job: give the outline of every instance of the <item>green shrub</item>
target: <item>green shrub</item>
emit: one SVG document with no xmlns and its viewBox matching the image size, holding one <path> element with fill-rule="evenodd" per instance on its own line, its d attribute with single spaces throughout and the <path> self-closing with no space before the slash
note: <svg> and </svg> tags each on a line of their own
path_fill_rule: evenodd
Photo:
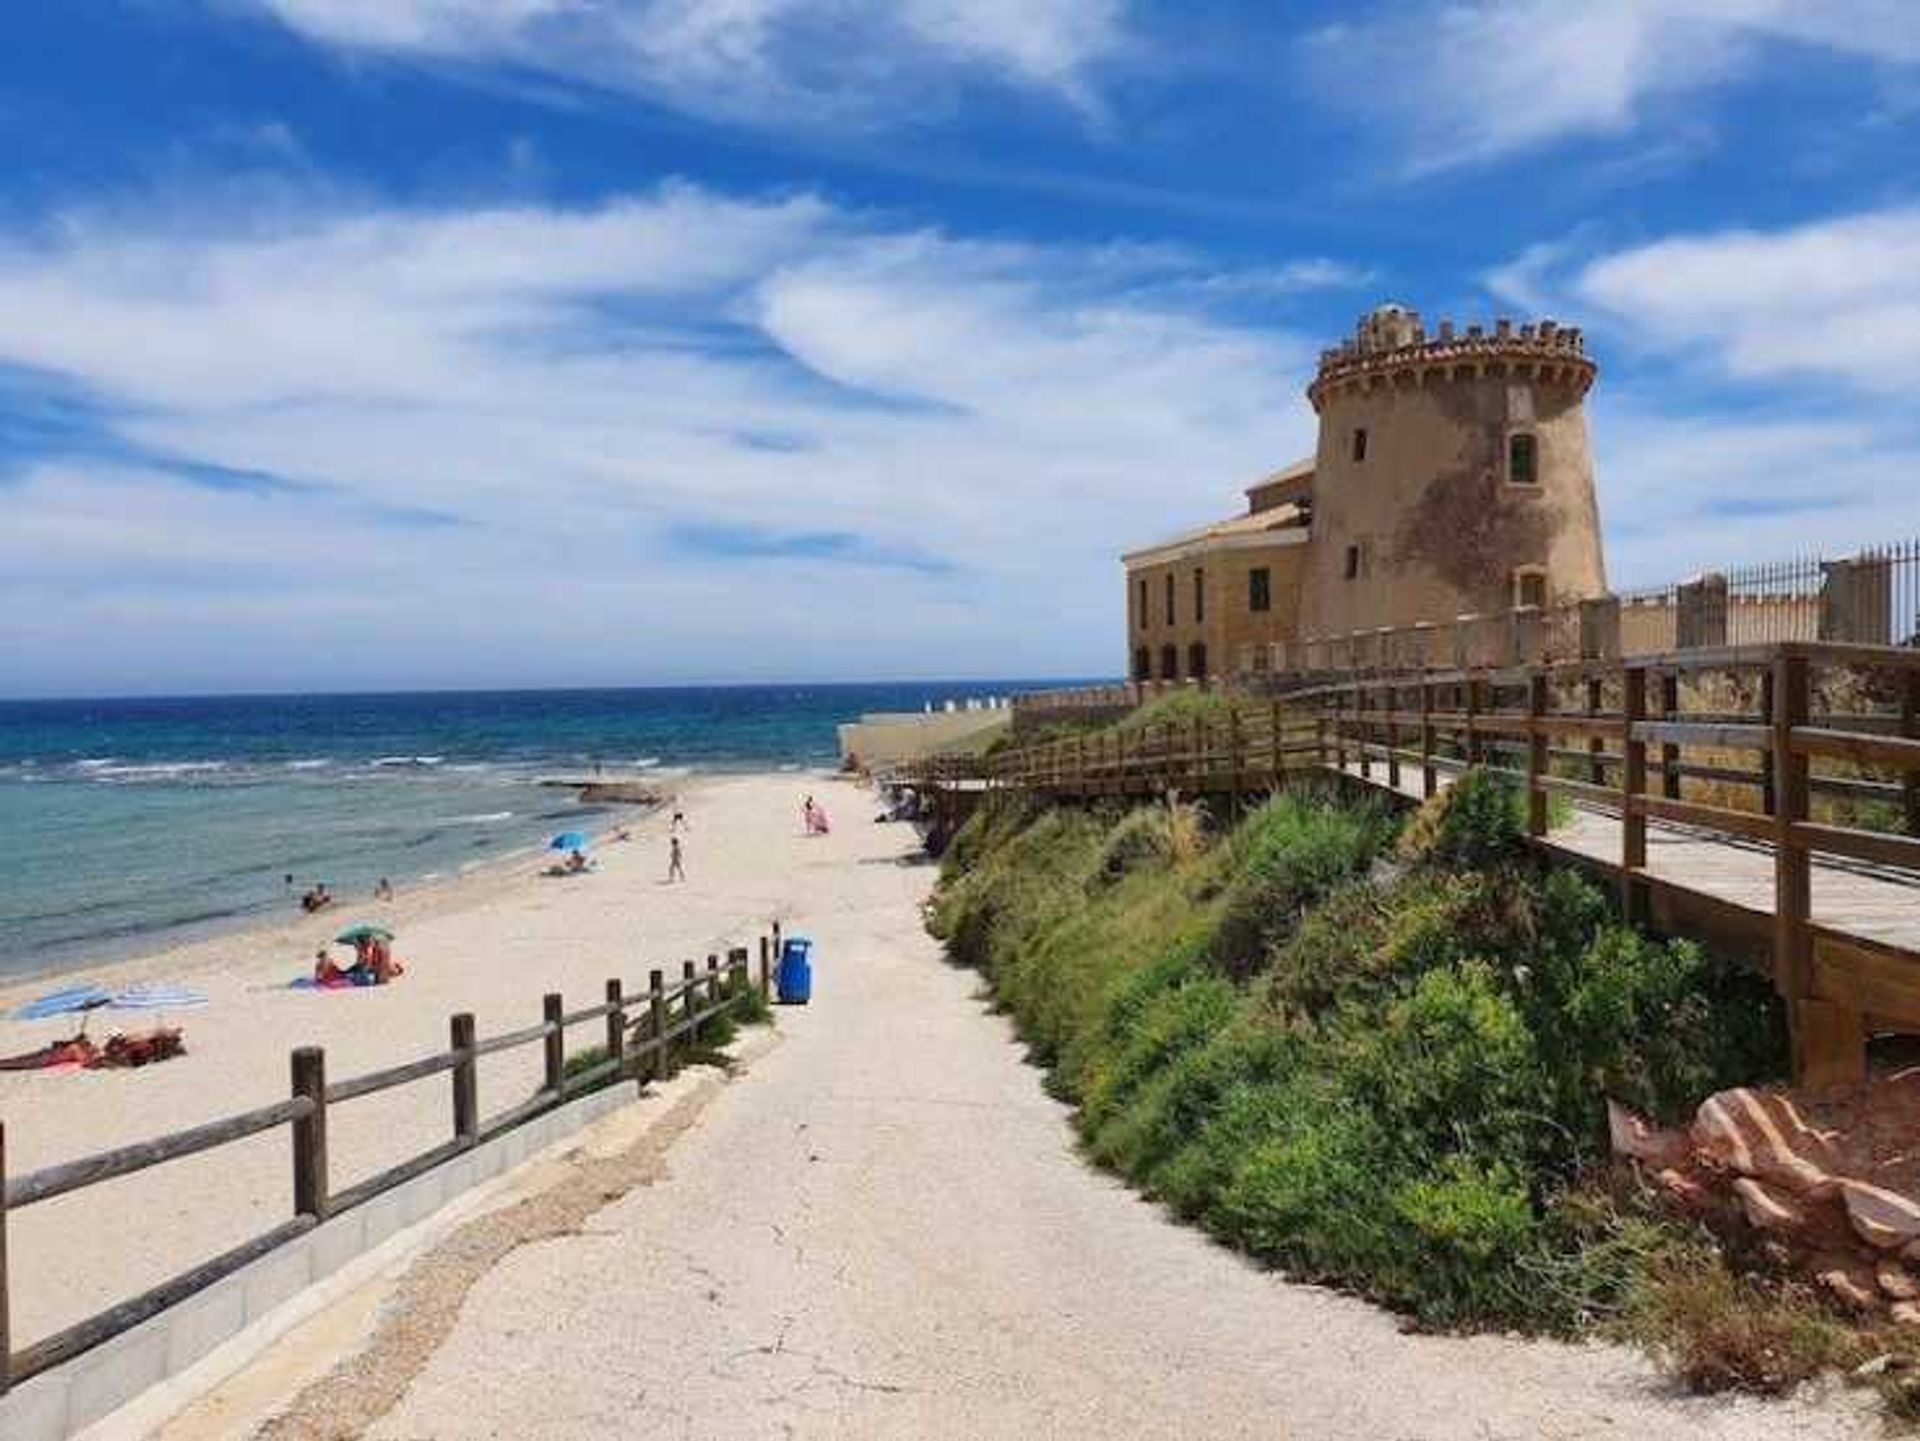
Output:
<svg viewBox="0 0 1920 1441">
<path fill-rule="evenodd" d="M 1712 1090 L 1777 1074 L 1786 1060 L 1780 1008 L 1765 982 L 1685 944 L 1653 940 L 1619 923 L 1604 895 L 1574 874 L 1527 865 L 1515 790 L 1500 778 L 1471 773 L 1420 818 L 1407 865 L 1379 864 L 1395 829 L 1381 810 L 1299 790 L 1273 798 L 1207 847 L 1175 845 L 1165 805 L 1108 815 L 1005 804 L 982 810 L 958 838 L 931 915 L 955 958 L 980 966 L 1058 1095 L 1074 1104 L 1087 1153 L 1229 1243 L 1269 1263 L 1386 1301 L 1428 1324 L 1569 1331 L 1632 1313 L 1649 1275 L 1677 1245 L 1673 1228 L 1595 1191 L 1590 1178 L 1606 1158 L 1604 1100 L 1610 1094 L 1662 1118 L 1677 1118 Z"/>
</svg>

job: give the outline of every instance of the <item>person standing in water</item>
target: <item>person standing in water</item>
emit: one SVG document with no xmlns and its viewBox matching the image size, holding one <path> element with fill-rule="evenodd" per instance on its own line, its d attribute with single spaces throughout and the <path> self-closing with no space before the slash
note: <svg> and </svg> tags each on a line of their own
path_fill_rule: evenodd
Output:
<svg viewBox="0 0 1920 1441">
<path fill-rule="evenodd" d="M 687 880 L 683 860 L 683 849 L 681 839 L 677 835 L 670 837 L 669 867 L 667 879 L 669 883 L 677 881 L 683 882 Z"/>
</svg>

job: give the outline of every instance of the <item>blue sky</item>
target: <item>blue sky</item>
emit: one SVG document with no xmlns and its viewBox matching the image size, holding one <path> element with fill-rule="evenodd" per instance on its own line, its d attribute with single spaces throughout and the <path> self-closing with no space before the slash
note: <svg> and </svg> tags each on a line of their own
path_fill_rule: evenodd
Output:
<svg viewBox="0 0 1920 1441">
<path fill-rule="evenodd" d="M 0 64 L 0 692 L 16 694 L 1104 673 L 1122 666 L 1120 549 L 1225 512 L 1246 483 L 1312 449 L 1304 386 L 1317 351 L 1383 297 L 1460 319 L 1546 314 L 1585 326 L 1603 373 L 1590 404 L 1613 581 L 1630 586 L 1698 568 L 1920 534 L 1920 7 L 1907 0 L 1351 0 L 1343 5 L 1110 0 L 20 0 Z"/>
</svg>

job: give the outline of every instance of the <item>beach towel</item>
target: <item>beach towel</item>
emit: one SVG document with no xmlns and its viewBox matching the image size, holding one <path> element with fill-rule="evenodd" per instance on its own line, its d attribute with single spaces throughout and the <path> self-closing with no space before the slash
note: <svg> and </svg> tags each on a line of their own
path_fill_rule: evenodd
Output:
<svg viewBox="0 0 1920 1441">
<path fill-rule="evenodd" d="M 142 1010 L 161 1010 L 198 1007 L 207 1004 L 208 997 L 203 993 L 176 982 L 153 982 L 126 987 L 114 993 L 108 1003 L 113 1009 Z"/>
<path fill-rule="evenodd" d="M 31 1052 L 0 1058 L 0 1071 L 56 1070 L 76 1070 L 93 1064 L 98 1052 L 92 1041 L 83 1034 L 52 1043 Z"/>
</svg>

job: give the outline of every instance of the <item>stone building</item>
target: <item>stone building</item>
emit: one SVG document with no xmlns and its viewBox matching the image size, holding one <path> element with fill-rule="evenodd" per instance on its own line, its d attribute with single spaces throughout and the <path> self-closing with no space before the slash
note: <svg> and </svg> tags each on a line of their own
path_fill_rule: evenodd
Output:
<svg viewBox="0 0 1920 1441">
<path fill-rule="evenodd" d="M 1545 322 L 1457 330 L 1449 320 L 1428 335 L 1416 311 L 1385 304 L 1362 318 L 1352 338 L 1323 353 L 1308 395 L 1320 420 L 1317 453 L 1248 488 L 1247 512 L 1126 555 L 1129 672 L 1134 679 L 1198 679 L 1237 668 L 1241 656 L 1263 654 L 1269 644 L 1529 607 L 1547 607 L 1605 593 L 1605 576 L 1583 402 L 1597 372 L 1576 329 Z"/>
</svg>

